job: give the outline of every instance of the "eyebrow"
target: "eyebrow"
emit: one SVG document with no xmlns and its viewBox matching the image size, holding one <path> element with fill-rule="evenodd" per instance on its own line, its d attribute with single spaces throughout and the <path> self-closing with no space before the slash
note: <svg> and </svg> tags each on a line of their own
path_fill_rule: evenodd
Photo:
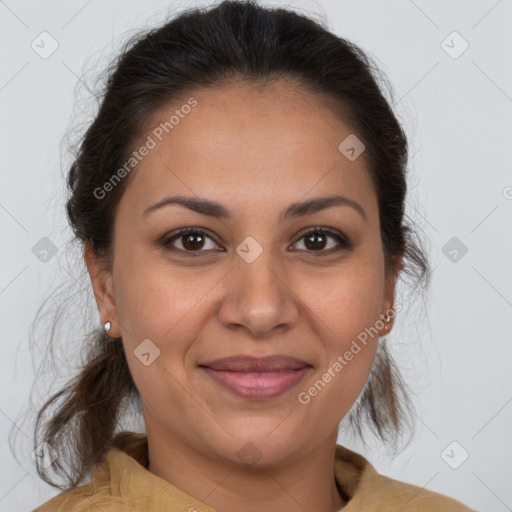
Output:
<svg viewBox="0 0 512 512">
<path fill-rule="evenodd" d="M 349 206 L 355 210 L 367 221 L 366 213 L 359 203 L 347 197 L 338 195 L 332 195 L 330 196 L 320 197 L 293 203 L 280 213 L 279 220 L 280 222 L 293 218 L 302 217 L 329 208 L 337 206 Z M 143 211 L 143 216 L 169 205 L 175 204 L 182 206 L 200 214 L 221 219 L 233 219 L 234 213 L 223 205 L 214 201 L 202 198 L 177 195 L 178 196 L 167 197 L 147 208 Z"/>
</svg>

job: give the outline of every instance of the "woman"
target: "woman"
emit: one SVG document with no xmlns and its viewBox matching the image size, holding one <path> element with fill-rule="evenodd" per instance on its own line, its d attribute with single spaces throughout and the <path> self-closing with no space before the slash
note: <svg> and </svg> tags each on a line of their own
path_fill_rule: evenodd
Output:
<svg viewBox="0 0 512 512">
<path fill-rule="evenodd" d="M 304 16 L 282 9 L 266 9 L 254 3 L 224 2 L 210 10 L 190 10 L 126 46 L 113 69 L 98 114 L 86 133 L 69 174 L 68 218 L 84 254 L 104 331 L 90 337 L 90 359 L 70 386 L 49 399 L 37 417 L 36 440 L 52 454 L 51 463 L 37 466 L 41 477 L 54 485 L 47 472 L 65 473 L 65 463 L 72 469 L 62 493 L 37 508 L 37 512 L 62 511 L 305 510 L 309 512 L 411 510 L 470 511 L 460 501 L 379 475 L 367 459 L 337 443 L 339 423 L 344 419 L 361 434 L 365 418 L 385 443 L 398 440 L 412 408 L 384 343 L 396 316 L 395 283 L 404 272 L 428 285 L 428 261 L 405 219 L 407 140 L 374 78 L 371 60 L 359 49 Z M 140 404 L 146 433 L 115 431 L 129 401 Z M 58 400 L 62 401 L 49 421 L 42 422 L 43 413 Z"/>
</svg>

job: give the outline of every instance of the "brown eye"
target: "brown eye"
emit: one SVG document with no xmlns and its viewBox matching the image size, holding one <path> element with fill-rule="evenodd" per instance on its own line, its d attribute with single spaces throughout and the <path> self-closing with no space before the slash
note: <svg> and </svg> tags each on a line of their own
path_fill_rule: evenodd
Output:
<svg viewBox="0 0 512 512">
<path fill-rule="evenodd" d="M 182 246 L 187 249 L 200 249 L 204 246 L 205 240 L 205 236 L 202 234 L 190 234 L 186 235 L 182 235 L 181 240 Z"/>
<path fill-rule="evenodd" d="M 350 249 L 352 246 L 351 242 L 342 234 L 327 228 L 316 228 L 302 235 L 299 241 L 305 240 L 304 241 L 305 252 L 320 253 L 315 255 L 331 254 L 344 249 Z M 329 239 L 334 240 L 335 244 L 329 244 Z"/>
<path fill-rule="evenodd" d="M 311 234 L 304 237 L 305 241 L 305 246 L 309 249 L 313 250 L 320 249 L 324 249 L 326 245 L 328 236 L 322 233 L 315 232 Z"/>
<path fill-rule="evenodd" d="M 203 228 L 184 228 L 179 230 L 169 237 L 165 237 L 159 244 L 170 250 L 192 256 L 199 256 L 201 252 L 210 252 L 214 250 L 218 250 L 218 245 L 210 235 Z M 354 245 L 341 233 L 329 228 L 315 228 L 303 234 L 299 241 L 303 241 L 305 249 L 299 249 L 300 251 L 310 253 L 316 256 L 328 255 L 343 250 L 350 250 Z M 208 240 L 214 243 L 208 248 Z"/>
<path fill-rule="evenodd" d="M 199 228 L 187 228 L 180 230 L 172 236 L 162 241 L 162 245 L 169 248 L 169 249 L 184 252 L 203 252 L 216 249 L 217 245 L 209 235 L 203 230 Z M 213 242 L 213 246 L 207 248 L 207 240 L 211 240 Z"/>
</svg>

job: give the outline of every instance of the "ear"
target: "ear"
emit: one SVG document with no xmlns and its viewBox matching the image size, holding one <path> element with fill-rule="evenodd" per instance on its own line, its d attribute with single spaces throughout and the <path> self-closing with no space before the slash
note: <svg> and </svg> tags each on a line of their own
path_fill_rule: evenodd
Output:
<svg viewBox="0 0 512 512">
<path fill-rule="evenodd" d="M 403 266 L 403 256 L 399 256 L 394 258 L 394 267 L 389 270 L 389 274 L 386 278 L 386 285 L 384 301 L 384 308 L 383 315 L 390 311 L 394 307 L 395 297 L 395 287 L 398 276 Z M 384 335 L 390 332 L 393 326 L 396 315 L 393 315 L 389 323 L 387 323 L 388 328 L 384 330 Z"/>
<path fill-rule="evenodd" d="M 114 339 L 120 336 L 120 331 L 117 319 L 117 313 L 115 299 L 115 290 L 111 270 L 107 268 L 105 260 L 97 256 L 89 242 L 84 243 L 84 258 L 91 280 L 96 301 L 100 316 L 100 321 L 102 325 L 109 320 L 112 325 L 108 335 Z"/>
</svg>

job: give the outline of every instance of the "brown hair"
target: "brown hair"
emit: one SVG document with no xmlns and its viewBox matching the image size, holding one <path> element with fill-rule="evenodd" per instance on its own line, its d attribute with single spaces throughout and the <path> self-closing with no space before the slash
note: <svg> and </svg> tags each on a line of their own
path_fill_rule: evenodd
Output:
<svg viewBox="0 0 512 512">
<path fill-rule="evenodd" d="M 265 83 L 278 78 L 285 78 L 311 91 L 333 99 L 366 147 L 365 154 L 378 197 L 382 245 L 389 275 L 407 276 L 427 288 L 429 280 L 429 263 L 420 241 L 405 217 L 407 146 L 406 137 L 378 83 L 380 72 L 369 56 L 352 43 L 331 33 L 319 23 L 301 14 L 281 8 L 265 8 L 254 2 L 225 1 L 208 9 L 189 9 L 157 29 L 153 29 L 128 41 L 107 72 L 106 88 L 102 93 L 98 112 L 82 139 L 68 175 L 69 198 L 67 204 L 67 215 L 77 243 L 89 242 L 98 256 L 111 258 L 113 221 L 117 206 L 128 181 L 124 179 L 100 201 L 94 194 L 126 161 L 142 128 L 158 110 L 194 88 L 213 86 L 234 77 L 241 77 L 249 83 Z M 34 434 L 35 447 L 46 442 L 60 454 L 48 470 L 38 466 L 37 471 L 43 480 L 60 489 L 70 489 L 80 484 L 113 446 L 120 446 L 123 437 L 116 432 L 126 404 L 136 404 L 140 413 L 140 396 L 132 379 L 121 342 L 107 342 L 105 334 L 96 328 L 86 336 L 86 360 L 75 377 L 48 399 L 38 413 Z M 358 400 L 342 423 L 352 429 L 365 441 L 362 428 L 366 422 L 385 443 L 395 443 L 412 417 L 412 405 L 405 386 L 386 346 L 386 340 L 381 338 L 370 377 Z M 67 477 L 66 485 L 60 485 L 50 478 L 49 469 Z M 43 415 L 54 406 L 56 410 L 46 422 Z M 396 257 L 403 258 L 403 267 L 397 266 Z M 64 471 L 66 462 L 71 472 Z"/>
</svg>

